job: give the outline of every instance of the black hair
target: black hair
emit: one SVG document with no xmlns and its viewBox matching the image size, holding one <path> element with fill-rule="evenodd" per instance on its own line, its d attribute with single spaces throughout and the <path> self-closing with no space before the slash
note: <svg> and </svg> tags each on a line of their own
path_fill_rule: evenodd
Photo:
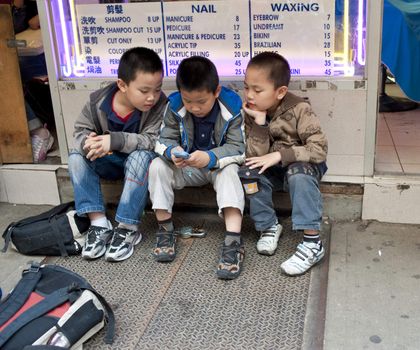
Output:
<svg viewBox="0 0 420 350">
<path fill-rule="evenodd" d="M 201 91 L 205 90 L 209 92 L 215 93 L 219 84 L 219 78 L 217 70 L 214 64 L 207 58 L 199 56 L 192 56 L 181 61 L 177 71 L 176 80 L 176 85 L 178 90 L 185 90 L 190 92 L 194 90 Z"/>
<path fill-rule="evenodd" d="M 268 78 L 274 83 L 274 87 L 277 88 L 283 86 L 288 86 L 290 81 L 290 67 L 288 62 L 282 55 L 272 52 L 262 52 L 253 57 L 249 62 L 247 68 L 252 67 L 256 67 L 261 69 L 265 69 L 268 73 Z"/>
<path fill-rule="evenodd" d="M 148 48 L 144 47 L 135 47 L 126 51 L 122 56 L 119 63 L 118 70 L 118 78 L 122 80 L 127 84 L 136 79 L 137 73 L 139 72 L 150 73 L 163 72 L 163 65 L 161 60 L 159 56 L 152 50 Z"/>
</svg>

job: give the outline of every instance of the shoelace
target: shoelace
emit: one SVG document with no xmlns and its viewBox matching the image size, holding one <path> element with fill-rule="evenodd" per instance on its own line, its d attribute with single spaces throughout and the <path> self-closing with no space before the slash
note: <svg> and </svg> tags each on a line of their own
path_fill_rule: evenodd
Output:
<svg viewBox="0 0 420 350">
<path fill-rule="evenodd" d="M 261 238 L 266 237 L 275 237 L 276 231 L 265 231 L 261 233 Z"/>
<path fill-rule="evenodd" d="M 118 246 L 125 241 L 126 238 L 129 232 L 129 231 L 124 229 L 118 228 L 116 228 L 114 232 L 118 234 L 113 236 L 115 237 L 114 238 L 112 242 L 112 246 Z"/>
<path fill-rule="evenodd" d="M 48 140 L 46 140 L 36 135 L 32 137 L 33 139 L 33 148 L 34 153 L 39 153 L 45 143 L 48 143 Z"/>
<path fill-rule="evenodd" d="M 107 228 L 99 228 L 95 229 L 91 229 L 88 233 L 87 238 L 88 243 L 91 244 L 95 243 L 95 242 L 100 235 L 104 232 L 108 230 Z"/>
</svg>

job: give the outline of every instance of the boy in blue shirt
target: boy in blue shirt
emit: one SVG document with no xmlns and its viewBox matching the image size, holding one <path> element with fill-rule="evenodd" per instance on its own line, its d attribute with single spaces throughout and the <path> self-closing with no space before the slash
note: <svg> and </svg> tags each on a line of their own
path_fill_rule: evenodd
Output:
<svg viewBox="0 0 420 350">
<path fill-rule="evenodd" d="M 159 226 L 154 254 L 157 261 L 171 261 L 175 259 L 176 251 L 176 242 L 172 220 L 172 208 L 174 201 L 174 189 L 180 189 L 186 186 L 201 186 L 211 182 L 217 194 L 217 201 L 219 208 L 219 215 L 225 219 L 226 231 L 216 275 L 222 279 L 233 279 L 240 275 L 244 254 L 244 246 L 241 236 L 241 226 L 244 203 L 244 194 L 237 172 L 239 164 L 243 163 L 244 145 L 243 124 L 241 110 L 241 99 L 235 92 L 219 85 L 219 78 L 215 65 L 205 57 L 193 56 L 182 61 L 178 68 L 176 82 L 179 91 L 170 95 L 168 107 L 165 114 L 160 136 L 155 149 L 161 156 L 153 161 L 150 168 L 149 193 Z M 183 159 L 182 151 L 189 153 Z"/>
<path fill-rule="evenodd" d="M 77 214 L 82 215 L 87 214 L 91 221 L 91 225 L 87 233 L 82 255 L 86 259 L 94 259 L 105 255 L 106 261 L 123 261 L 133 254 L 134 246 L 140 242 L 142 236 L 138 229 L 140 218 L 148 199 L 148 168 L 155 155 L 153 151 L 159 131 L 167 98 L 161 91 L 163 72 L 163 66 L 160 58 L 154 51 L 143 47 L 137 47 L 126 51 L 120 59 L 117 82 L 93 92 L 75 123 L 74 142 L 76 149 L 71 151 L 69 158 L 69 171 L 73 185 Z M 112 180 L 124 178 L 124 186 L 117 209 L 115 220 L 119 223 L 114 229 L 106 217 L 100 183 L 101 178 Z"/>
</svg>

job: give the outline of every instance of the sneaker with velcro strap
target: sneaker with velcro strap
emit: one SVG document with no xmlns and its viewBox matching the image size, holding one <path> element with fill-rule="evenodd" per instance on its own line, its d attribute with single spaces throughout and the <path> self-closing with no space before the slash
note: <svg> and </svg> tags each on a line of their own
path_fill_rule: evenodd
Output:
<svg viewBox="0 0 420 350">
<path fill-rule="evenodd" d="M 281 264 L 281 271 L 286 274 L 290 276 L 294 276 L 303 274 L 322 259 L 325 254 L 325 250 L 321 241 L 316 243 L 312 242 L 303 242 L 298 244 L 296 252 L 287 260 Z"/>
<path fill-rule="evenodd" d="M 156 234 L 156 242 L 155 247 L 153 251 L 153 255 L 156 261 L 161 262 L 171 262 L 175 259 L 176 255 L 176 237 L 173 231 L 159 230 Z"/>
<path fill-rule="evenodd" d="M 222 246 L 221 255 L 216 273 L 219 279 L 226 279 L 228 280 L 237 278 L 241 272 L 245 253 L 244 244 L 241 237 L 240 242 L 233 240 L 228 246 L 225 241 Z"/>
<path fill-rule="evenodd" d="M 113 231 L 113 234 L 111 242 L 105 254 L 105 260 L 107 261 L 116 262 L 125 260 L 129 258 L 133 254 L 134 250 L 134 246 L 141 242 L 142 234 L 138 231 L 131 230 L 120 227 L 116 227 Z"/>
<path fill-rule="evenodd" d="M 106 251 L 106 247 L 113 234 L 113 230 L 108 228 L 91 225 L 86 233 L 85 242 L 82 251 L 82 258 L 89 260 L 98 258 L 104 255 Z"/>
<path fill-rule="evenodd" d="M 278 223 L 261 232 L 260 238 L 257 243 L 257 250 L 259 254 L 266 255 L 270 255 L 270 256 L 274 254 L 277 248 L 279 239 L 281 235 L 283 227 L 280 223 Z"/>
</svg>

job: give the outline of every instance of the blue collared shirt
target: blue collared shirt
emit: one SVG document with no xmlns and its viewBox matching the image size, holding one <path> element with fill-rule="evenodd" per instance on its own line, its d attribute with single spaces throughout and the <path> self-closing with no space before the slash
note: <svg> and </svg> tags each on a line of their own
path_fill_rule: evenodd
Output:
<svg viewBox="0 0 420 350">
<path fill-rule="evenodd" d="M 219 113 L 220 109 L 218 102 L 216 101 L 212 109 L 207 116 L 199 118 L 193 115 L 192 114 L 192 118 L 194 123 L 194 137 L 193 144 L 192 148 L 190 152 L 193 152 L 197 150 L 206 151 L 210 150 L 216 147 L 214 136 L 214 129 L 216 120 Z"/>
</svg>

